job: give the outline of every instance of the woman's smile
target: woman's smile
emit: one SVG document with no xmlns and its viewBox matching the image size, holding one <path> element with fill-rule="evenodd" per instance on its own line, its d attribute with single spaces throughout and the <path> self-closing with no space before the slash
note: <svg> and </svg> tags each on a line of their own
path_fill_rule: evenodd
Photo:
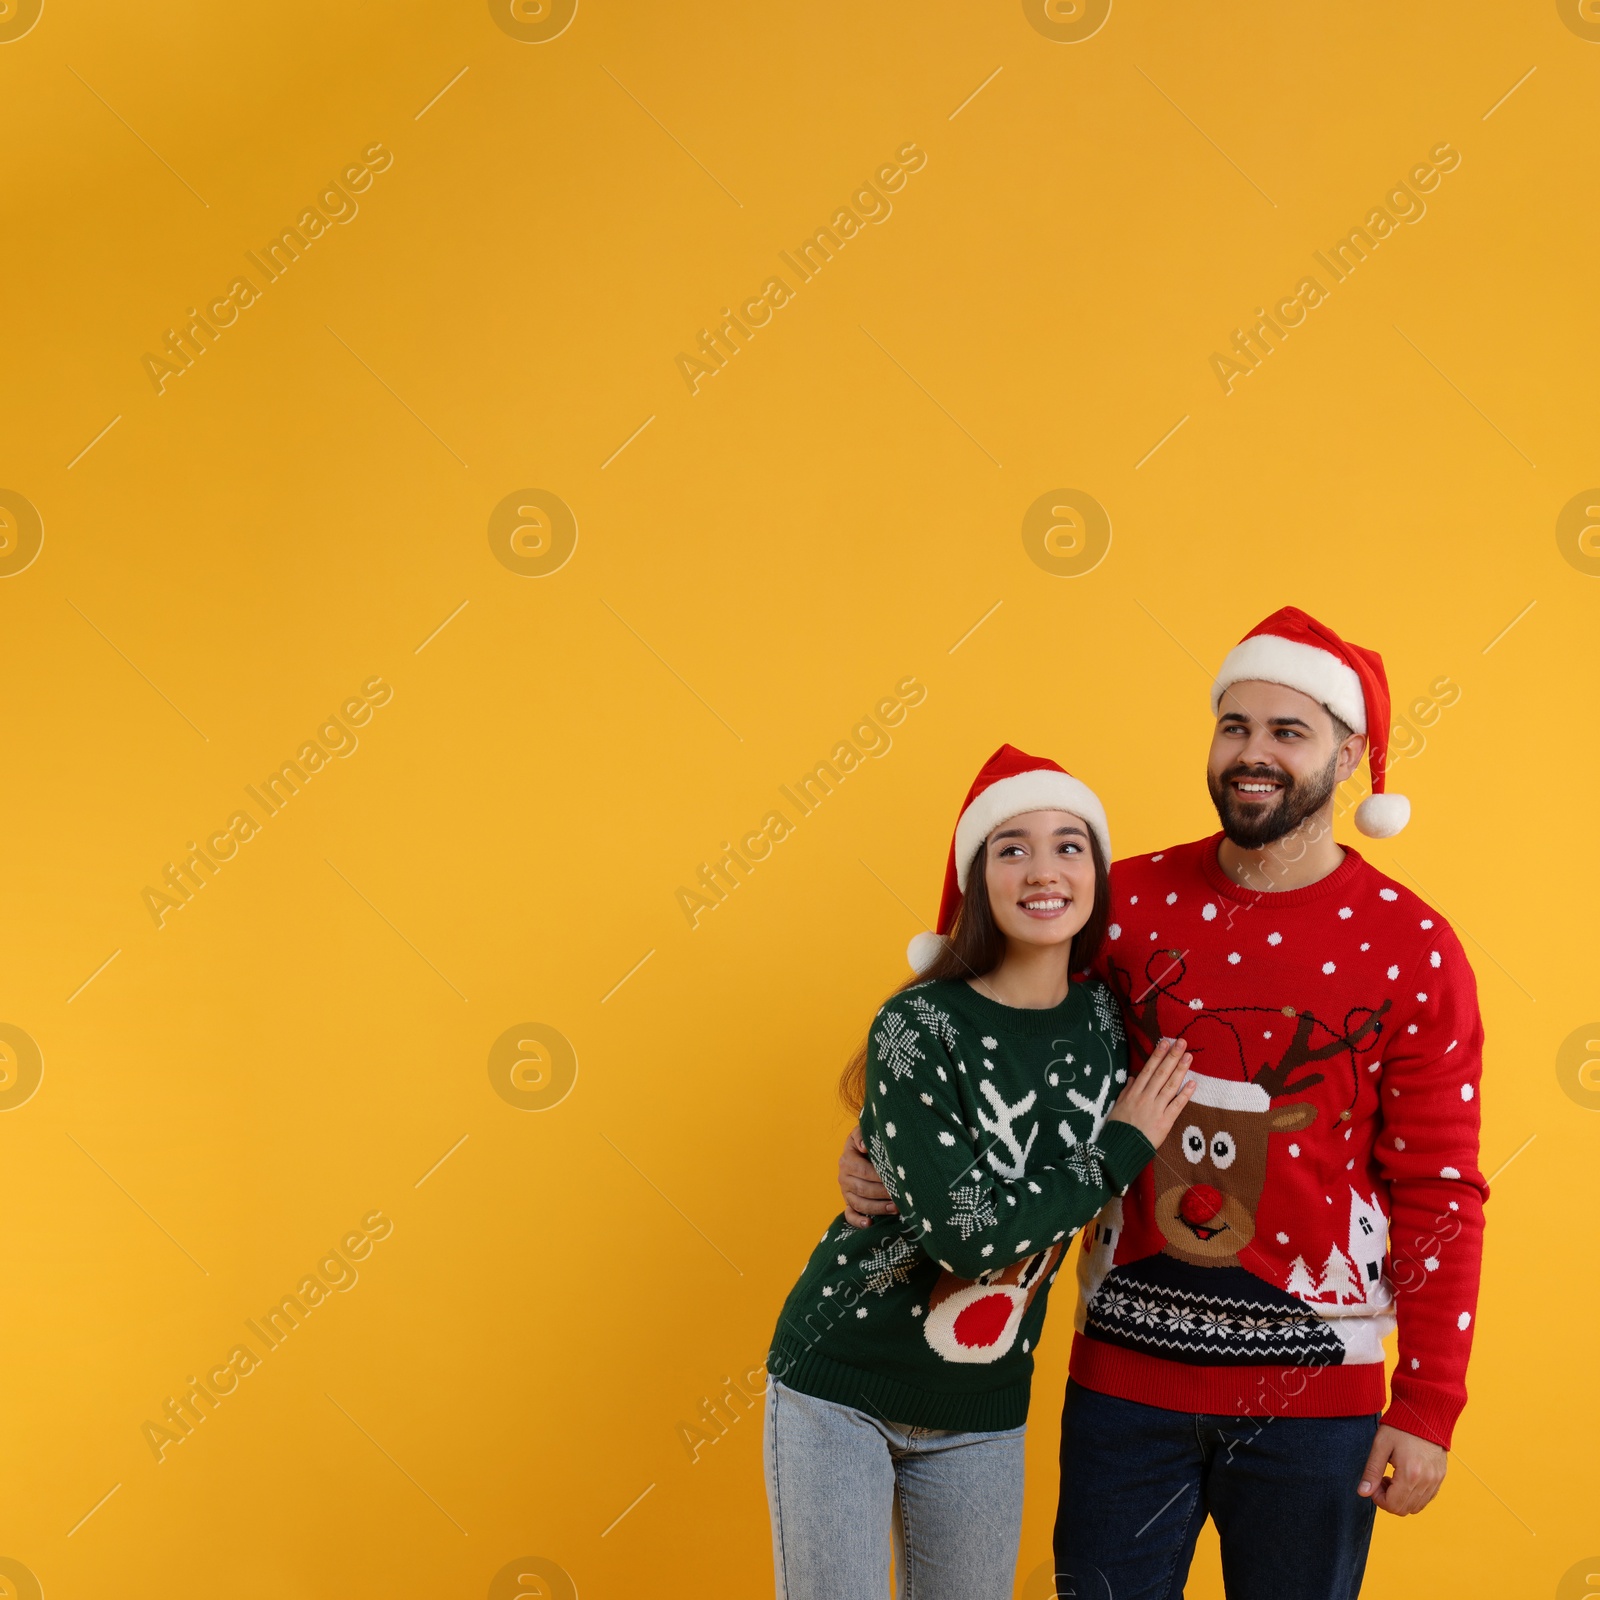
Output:
<svg viewBox="0 0 1600 1600">
<path fill-rule="evenodd" d="M 1063 915 L 1070 903 L 1070 898 L 1058 895 L 1036 895 L 1025 898 L 1018 902 L 1019 908 L 1026 914 L 1037 919 L 1046 920 Z"/>
</svg>

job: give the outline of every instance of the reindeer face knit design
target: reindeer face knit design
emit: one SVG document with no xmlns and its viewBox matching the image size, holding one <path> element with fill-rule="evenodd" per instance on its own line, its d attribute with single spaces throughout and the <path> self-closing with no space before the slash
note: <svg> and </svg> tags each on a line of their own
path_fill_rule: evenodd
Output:
<svg viewBox="0 0 1600 1600">
<path fill-rule="evenodd" d="M 901 1213 L 856 1231 L 839 1215 L 824 1233 L 780 1314 L 767 1369 L 789 1387 L 909 1426 L 998 1431 L 1026 1421 L 1032 1366 L 1050 1288 L 1070 1238 L 1133 1179 L 1154 1152 L 1132 1125 L 1105 1120 L 1127 1076 L 1127 1046 L 1118 1006 L 1100 981 L 1073 986 L 1061 1006 L 1039 1012 L 1006 1007 L 961 983 L 923 983 L 894 997 L 878 1012 L 869 1034 L 867 1096 L 861 1122 L 870 1155 Z"/>
<path fill-rule="evenodd" d="M 1235 886 L 1217 864 L 1219 836 L 1114 865 L 1111 929 L 1097 966 L 1120 1001 L 1140 1060 L 1161 1035 L 1186 1037 L 1199 1085 L 1147 1172 L 1086 1231 L 1078 1263 L 1080 1301 L 1071 1372 L 1085 1387 L 1167 1409 L 1238 1415 L 1352 1416 L 1384 1408 L 1384 1339 L 1399 1326 L 1399 1355 L 1386 1422 L 1447 1447 L 1462 1405 L 1479 1275 L 1485 1187 L 1477 1160 L 1482 1032 L 1472 971 L 1452 930 L 1429 906 L 1349 850 L 1333 874 L 1304 889 L 1263 893 Z"/>
</svg>

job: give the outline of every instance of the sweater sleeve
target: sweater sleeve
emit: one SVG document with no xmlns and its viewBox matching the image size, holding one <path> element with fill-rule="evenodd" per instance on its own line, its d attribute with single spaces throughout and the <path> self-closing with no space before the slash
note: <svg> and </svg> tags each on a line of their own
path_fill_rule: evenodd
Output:
<svg viewBox="0 0 1600 1600">
<path fill-rule="evenodd" d="M 880 1010 L 869 1037 L 867 1094 L 861 1122 L 874 1165 L 922 1250 L 954 1274 L 969 1279 L 1064 1238 L 1090 1221 L 1113 1194 L 1121 1194 L 1154 1155 L 1153 1147 L 1131 1123 L 1106 1122 L 1096 1138 L 1063 1150 L 1057 1163 L 1029 1166 L 1035 1137 L 1045 1131 L 1031 1092 L 1015 1107 L 998 1100 L 970 1124 L 961 1085 L 978 1101 L 971 1075 L 981 1073 L 981 1051 L 964 1051 L 959 1034 L 942 1043 L 898 998 Z M 971 1073 L 963 1057 L 973 1055 Z"/>
<path fill-rule="evenodd" d="M 1435 937 L 1407 980 L 1406 1003 L 1396 1010 L 1394 1041 L 1384 1055 L 1380 1083 L 1382 1127 L 1374 1154 L 1390 1191 L 1389 1275 L 1397 1293 L 1398 1356 L 1385 1423 L 1448 1448 L 1454 1424 L 1466 1402 L 1465 1378 L 1478 1295 L 1486 1186 L 1479 1167 L 1479 1096 L 1483 1039 L 1474 975 L 1454 932 L 1439 918 Z"/>
</svg>

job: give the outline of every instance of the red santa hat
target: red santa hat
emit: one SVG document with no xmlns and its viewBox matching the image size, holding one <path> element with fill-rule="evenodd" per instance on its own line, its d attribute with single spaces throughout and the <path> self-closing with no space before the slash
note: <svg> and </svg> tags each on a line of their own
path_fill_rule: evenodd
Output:
<svg viewBox="0 0 1600 1600">
<path fill-rule="evenodd" d="M 1091 789 L 1051 760 L 1033 757 L 1005 743 L 988 759 L 970 788 L 956 826 L 948 859 L 936 933 L 921 932 L 911 939 L 907 952 L 909 964 L 919 973 L 927 970 L 940 953 L 961 907 L 971 865 L 980 846 L 998 826 L 1016 816 L 1036 810 L 1063 810 L 1081 818 L 1090 828 L 1108 866 L 1111 859 L 1111 845 L 1103 806 Z"/>
<path fill-rule="evenodd" d="M 1366 736 L 1373 791 L 1356 809 L 1355 825 L 1367 837 L 1386 838 L 1399 834 L 1410 818 L 1410 802 L 1404 795 L 1386 793 L 1390 697 L 1383 661 L 1378 653 L 1349 643 L 1303 611 L 1293 606 L 1278 610 L 1255 627 L 1229 652 L 1213 685 L 1211 699 L 1213 714 L 1218 712 L 1223 692 L 1237 681 L 1264 681 L 1293 688 L 1315 699 L 1355 731 Z"/>
</svg>

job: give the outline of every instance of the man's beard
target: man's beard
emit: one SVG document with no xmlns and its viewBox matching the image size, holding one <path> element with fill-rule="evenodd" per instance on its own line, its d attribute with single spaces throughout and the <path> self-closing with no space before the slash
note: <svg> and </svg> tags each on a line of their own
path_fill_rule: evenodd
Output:
<svg viewBox="0 0 1600 1600">
<path fill-rule="evenodd" d="M 1242 764 L 1228 767 L 1219 779 L 1207 772 L 1208 788 L 1226 837 L 1241 849 L 1260 849 L 1281 839 L 1326 805 L 1336 785 L 1335 772 L 1337 751 L 1321 772 L 1298 780 L 1280 769 L 1250 767 Z M 1271 781 L 1281 785 L 1275 800 L 1266 804 L 1241 802 L 1230 786 L 1236 780 L 1252 780 Z"/>
</svg>

